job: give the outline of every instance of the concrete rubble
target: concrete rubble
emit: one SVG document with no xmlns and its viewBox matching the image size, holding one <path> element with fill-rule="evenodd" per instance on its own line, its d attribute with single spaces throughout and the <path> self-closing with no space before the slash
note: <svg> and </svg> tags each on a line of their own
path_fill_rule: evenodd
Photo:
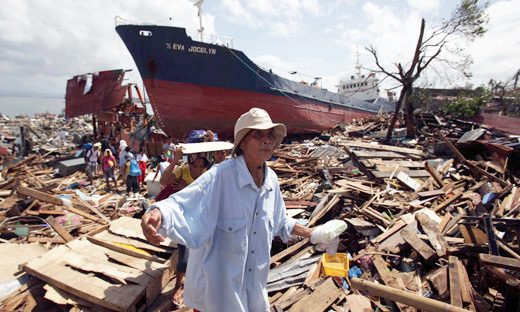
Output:
<svg viewBox="0 0 520 312">
<path fill-rule="evenodd" d="M 310 139 L 288 138 L 267 164 L 277 173 L 288 214 L 307 226 L 316 226 L 332 219 L 346 220 L 349 228 L 341 235 L 338 255 L 345 254 L 347 259 L 335 277 L 324 273 L 324 255 L 306 240 L 295 238 L 287 244 L 274 239 L 268 287 L 271 311 L 465 311 L 511 311 L 519 307 L 520 275 L 520 142 L 518 137 L 506 136 L 492 129 L 480 129 L 476 124 L 424 114 L 417 117 L 418 138 L 405 138 L 398 129 L 391 144 L 382 144 L 389 117 L 385 116 L 367 118 Z M 0 310 L 43 310 L 47 311 L 80 310 L 140 310 L 161 311 L 171 309 L 170 305 L 175 249 L 173 244 L 154 246 L 147 243 L 140 232 L 138 216 L 154 199 L 144 189 L 140 195 L 129 197 L 106 189 L 102 177 L 96 180 L 94 187 L 86 185 L 87 177 L 82 170 L 59 174 L 58 162 L 74 159 L 81 147 L 83 137 L 93 132 L 87 119 L 64 120 L 52 115 L 42 115 L 38 119 L 20 118 L 10 119 L 0 118 L 2 140 L 0 144 L 8 153 L 0 157 L 0 253 L 13 255 L 2 266 L 3 272 L 9 272 L 0 282 Z M 20 143 L 20 126 L 32 145 L 25 157 L 15 156 L 11 152 L 24 153 Z"/>
</svg>

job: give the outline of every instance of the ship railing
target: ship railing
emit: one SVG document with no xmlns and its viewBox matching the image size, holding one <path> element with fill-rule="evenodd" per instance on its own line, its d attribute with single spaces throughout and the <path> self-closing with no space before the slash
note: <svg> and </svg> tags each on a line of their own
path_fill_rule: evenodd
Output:
<svg viewBox="0 0 520 312">
<path fill-rule="evenodd" d="M 218 45 L 223 46 L 230 48 L 233 48 L 233 38 L 225 36 L 220 36 L 209 34 L 203 34 L 201 42 Z M 192 39 L 193 40 L 200 40 L 200 33 L 186 30 L 187 35 L 189 35 Z"/>
</svg>

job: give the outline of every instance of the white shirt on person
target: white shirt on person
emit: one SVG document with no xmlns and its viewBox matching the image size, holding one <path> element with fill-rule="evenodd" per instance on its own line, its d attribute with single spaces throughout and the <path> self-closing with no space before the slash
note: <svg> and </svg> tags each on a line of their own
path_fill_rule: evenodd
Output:
<svg viewBox="0 0 520 312">
<path fill-rule="evenodd" d="M 186 306 L 205 312 L 220 311 L 270 311 L 266 287 L 270 261 L 270 252 L 273 238 L 278 235 L 285 241 L 289 238 L 296 221 L 286 216 L 286 211 L 276 174 L 271 169 L 266 167 L 264 183 L 260 188 L 255 184 L 242 156 L 224 162 L 213 167 L 181 191 L 160 202 L 155 203 L 150 209 L 159 208 L 162 215 L 162 224 L 158 232 L 191 249 L 186 274 L 184 298 Z"/>
<path fill-rule="evenodd" d="M 142 153 L 144 154 L 138 154 L 136 158 L 137 163 L 138 162 L 142 161 L 147 162 L 149 160 L 146 154 Z"/>
</svg>

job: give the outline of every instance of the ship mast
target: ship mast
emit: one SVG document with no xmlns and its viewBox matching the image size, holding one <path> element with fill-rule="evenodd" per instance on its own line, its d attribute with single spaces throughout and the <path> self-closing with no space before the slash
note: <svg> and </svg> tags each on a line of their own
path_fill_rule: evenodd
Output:
<svg viewBox="0 0 520 312">
<path fill-rule="evenodd" d="M 199 0 L 193 4 L 198 8 L 198 13 L 200 29 L 199 27 L 198 31 L 200 34 L 200 41 L 203 42 L 203 34 L 204 28 L 202 25 L 202 8 L 201 8 L 204 1 L 205 0 Z"/>
<path fill-rule="evenodd" d="M 355 72 L 357 76 L 356 78 L 361 78 L 361 67 L 362 67 L 359 62 L 359 54 L 358 49 L 356 49 L 356 53 L 357 59 L 356 61 Z"/>
</svg>

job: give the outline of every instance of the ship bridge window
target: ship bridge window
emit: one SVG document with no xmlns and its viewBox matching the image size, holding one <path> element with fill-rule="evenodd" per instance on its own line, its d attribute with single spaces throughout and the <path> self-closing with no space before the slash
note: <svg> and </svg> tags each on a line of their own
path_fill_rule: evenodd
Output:
<svg viewBox="0 0 520 312">
<path fill-rule="evenodd" d="M 140 30 L 139 33 L 141 36 L 145 36 L 147 37 L 152 36 L 152 32 L 150 31 L 144 30 Z"/>
</svg>

